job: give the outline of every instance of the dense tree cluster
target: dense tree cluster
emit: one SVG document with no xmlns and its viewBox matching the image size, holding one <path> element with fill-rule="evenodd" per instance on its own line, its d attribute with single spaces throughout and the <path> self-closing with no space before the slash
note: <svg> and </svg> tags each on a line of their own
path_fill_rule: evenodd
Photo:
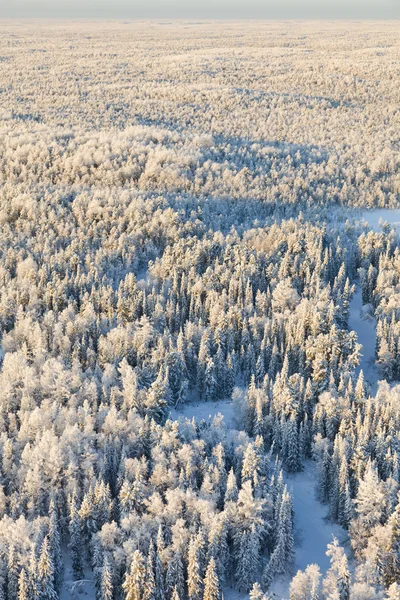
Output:
<svg viewBox="0 0 400 600">
<path fill-rule="evenodd" d="M 201 198 L 261 199 L 268 203 L 325 205 L 330 203 L 364 206 L 395 205 L 400 190 L 398 141 L 397 24 L 278 24 L 250 25 L 168 24 L 146 27 L 141 23 L 108 24 L 39 26 L 33 35 L 29 25 L 9 25 L 2 27 L 0 87 L 2 91 L 0 153 L 0 181 L 14 184 L 124 187 L 147 193 L 185 193 Z"/>
<path fill-rule="evenodd" d="M 397 299 L 400 275 L 398 240 L 394 232 L 371 233 L 339 206 L 394 206 L 399 196 L 395 47 L 387 45 L 392 26 L 353 25 L 350 41 L 346 25 L 225 25 L 193 25 L 83 24 L 29 26 L 1 24 L 0 201 L 0 597 L 9 600 L 53 600 L 89 580 L 98 600 L 221 600 L 224 586 L 250 593 L 251 600 L 265 600 L 275 576 L 294 573 L 293 499 L 283 474 L 300 472 L 304 459 L 314 458 L 319 477 L 319 499 L 329 505 L 331 518 L 349 530 L 357 568 L 352 576 L 347 555 L 335 539 L 328 549 L 332 565 L 324 579 L 315 564 L 293 577 L 291 600 L 351 600 L 399 597 L 400 557 L 399 451 L 399 388 L 383 383 L 372 397 L 359 366 L 360 346 L 348 325 L 349 307 L 356 282 L 360 279 L 366 311 L 377 318 L 377 361 L 387 381 L 399 377 Z M 171 411 L 195 399 L 207 402 L 232 398 L 238 429 L 227 429 L 220 417 L 211 422 L 171 419 Z M 350 51 L 357 64 L 340 59 Z M 65 582 L 66 567 L 74 580 Z"/>
<path fill-rule="evenodd" d="M 359 243 L 360 251 L 360 273 L 362 284 L 363 301 L 367 308 L 367 314 L 373 315 L 377 322 L 376 361 L 382 377 L 390 381 L 400 379 L 399 343 L 400 329 L 400 313 L 399 292 L 400 274 L 399 241 L 397 232 L 389 227 L 388 224 L 382 223 L 382 232 L 378 233 L 371 232 L 360 237 Z"/>
</svg>

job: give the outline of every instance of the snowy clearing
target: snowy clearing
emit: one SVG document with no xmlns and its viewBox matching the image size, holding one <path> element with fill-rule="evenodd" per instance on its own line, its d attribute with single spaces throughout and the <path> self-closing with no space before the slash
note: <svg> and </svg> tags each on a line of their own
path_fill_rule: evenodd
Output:
<svg viewBox="0 0 400 600">
<path fill-rule="evenodd" d="M 285 474 L 284 478 L 289 490 L 293 493 L 293 503 L 295 515 L 294 523 L 295 527 L 295 562 L 294 575 L 299 569 L 303 570 L 310 564 L 317 564 L 324 576 L 329 567 L 329 559 L 326 555 L 327 545 L 336 537 L 342 546 L 347 542 L 348 536 L 345 530 L 338 525 L 331 522 L 328 517 L 328 509 L 316 499 L 315 491 L 317 482 L 313 461 L 307 461 L 302 472 L 294 474 Z M 225 400 L 217 402 L 195 402 L 182 405 L 177 409 L 171 410 L 171 417 L 175 419 L 182 418 L 211 421 L 216 415 L 222 415 L 227 428 L 235 428 L 234 407 L 232 401 Z M 283 599 L 289 598 L 289 587 L 292 574 L 287 574 L 276 578 L 269 590 L 273 597 Z M 246 594 L 227 588 L 224 593 L 227 600 L 239 600 L 249 597 Z"/>
<path fill-rule="evenodd" d="M 86 568 L 84 574 L 85 578 L 77 582 L 74 578 L 72 567 L 71 556 L 69 551 L 66 548 L 63 554 L 63 562 L 65 570 L 63 583 L 60 592 L 60 600 L 69 600 L 74 599 L 78 600 L 84 598 L 95 598 L 96 594 L 93 578 L 93 573 L 90 569 Z"/>
<path fill-rule="evenodd" d="M 227 428 L 234 428 L 235 426 L 233 401 L 229 400 L 224 400 L 216 402 L 194 402 L 178 406 L 178 408 L 170 410 L 172 419 L 179 419 L 180 417 L 192 419 L 193 417 L 199 421 L 203 420 L 212 421 L 215 416 L 220 415 L 224 416 L 224 422 Z"/>
<path fill-rule="evenodd" d="M 307 461 L 302 472 L 292 475 L 285 474 L 285 482 L 292 493 L 293 497 L 295 533 L 295 563 L 294 574 L 299 570 L 305 570 L 308 565 L 317 564 L 320 568 L 321 574 L 325 575 L 330 565 L 329 558 L 326 554 L 327 546 L 335 536 L 343 547 L 349 539 L 347 533 L 343 528 L 329 520 L 327 507 L 323 505 L 316 499 L 315 492 L 316 484 L 315 467 L 312 461 Z M 274 598 L 285 600 L 289 598 L 290 575 L 285 575 L 277 578 L 271 586 L 270 591 Z"/>
<path fill-rule="evenodd" d="M 361 313 L 362 305 L 362 294 L 361 289 L 357 287 L 350 304 L 350 308 L 349 327 L 357 333 L 359 343 L 362 345 L 360 365 L 357 369 L 358 373 L 362 368 L 366 380 L 371 384 L 376 384 L 378 377 L 378 373 L 375 364 L 376 330 L 374 320 L 363 318 Z"/>
<path fill-rule="evenodd" d="M 396 228 L 396 230 L 400 231 L 400 209 L 388 209 L 384 208 L 384 209 L 367 210 L 363 211 L 361 216 L 363 221 L 364 221 L 375 231 L 381 231 L 382 227 L 380 226 L 387 223 Z"/>
</svg>

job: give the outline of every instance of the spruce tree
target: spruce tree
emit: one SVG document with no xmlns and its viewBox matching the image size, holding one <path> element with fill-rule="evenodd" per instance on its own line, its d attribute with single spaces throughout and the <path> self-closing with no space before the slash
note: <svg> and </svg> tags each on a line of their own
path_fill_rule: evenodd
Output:
<svg viewBox="0 0 400 600">
<path fill-rule="evenodd" d="M 18 585 L 18 600 L 30 600 L 31 597 L 29 591 L 28 579 L 26 573 L 25 569 L 23 568 L 20 572 L 19 576 Z"/>
<path fill-rule="evenodd" d="M 203 593 L 203 579 L 202 564 L 199 545 L 199 541 L 197 536 L 192 535 L 189 542 L 188 557 L 188 573 L 187 577 L 188 593 L 189 600 L 201 600 Z"/>
<path fill-rule="evenodd" d="M 390 520 L 391 530 L 391 546 L 389 566 L 387 577 L 385 578 L 388 585 L 393 583 L 400 582 L 400 494 L 399 496 L 399 501 Z"/>
<path fill-rule="evenodd" d="M 6 576 L 6 581 L 7 599 L 16 600 L 18 595 L 18 565 L 14 545 L 12 544 L 9 546 L 8 557 Z"/>
<path fill-rule="evenodd" d="M 100 590 L 101 590 L 100 596 L 101 600 L 113 600 L 113 586 L 111 570 L 109 561 L 107 556 L 105 555 L 103 564 L 101 582 Z"/>
<path fill-rule="evenodd" d="M 179 550 L 175 550 L 173 555 L 168 565 L 166 575 L 166 593 L 171 597 L 175 588 L 180 598 L 184 598 L 185 588 L 185 582 L 183 564 L 181 554 Z"/>
<path fill-rule="evenodd" d="M 251 588 L 249 596 L 250 600 L 262 600 L 263 596 L 263 592 L 259 583 L 255 582 Z"/>
<path fill-rule="evenodd" d="M 300 458 L 300 454 L 299 435 L 296 420 L 293 414 L 290 419 L 286 425 L 286 458 L 285 462 L 287 469 L 290 473 L 294 473 L 300 470 L 301 463 Z"/>
<path fill-rule="evenodd" d="M 54 584 L 54 566 L 50 550 L 48 537 L 45 537 L 41 549 L 41 551 L 38 563 L 38 570 L 39 594 L 40 600 L 55 600 L 57 597 Z"/>
<path fill-rule="evenodd" d="M 203 600 L 220 600 L 220 586 L 216 569 L 214 558 L 211 558 L 207 567 L 204 580 L 204 589 Z"/>
<path fill-rule="evenodd" d="M 125 600 L 143 600 L 146 572 L 145 565 L 142 553 L 138 550 L 136 550 L 133 555 L 129 572 L 126 573 L 125 579 L 123 585 L 123 589 L 125 593 Z"/>
<path fill-rule="evenodd" d="M 157 551 L 155 557 L 155 578 L 156 600 L 165 600 L 165 589 L 164 572 L 164 568 L 162 560 L 162 556 L 164 548 L 164 543 L 162 525 L 161 527 L 161 523 L 158 530 L 157 541 Z"/>
<path fill-rule="evenodd" d="M 82 551 L 83 545 L 81 531 L 81 525 L 76 494 L 74 494 L 71 500 L 70 507 L 69 536 L 70 536 L 69 547 L 71 555 L 73 574 L 75 579 L 79 580 L 83 578 Z"/>
<path fill-rule="evenodd" d="M 177 588 L 175 587 L 172 594 L 171 599 L 172 600 L 180 600 L 180 598 Z"/>
<path fill-rule="evenodd" d="M 149 548 L 146 566 L 146 582 L 143 599 L 146 600 L 156 600 L 156 590 L 155 569 L 156 557 L 154 549 L 153 541 L 150 540 Z"/>
<path fill-rule="evenodd" d="M 63 567 L 63 563 L 61 549 L 61 543 L 59 525 L 58 512 L 53 498 L 50 503 L 49 514 L 49 546 L 54 565 L 54 575 L 55 589 L 59 591 L 62 581 L 64 568 Z"/>
</svg>

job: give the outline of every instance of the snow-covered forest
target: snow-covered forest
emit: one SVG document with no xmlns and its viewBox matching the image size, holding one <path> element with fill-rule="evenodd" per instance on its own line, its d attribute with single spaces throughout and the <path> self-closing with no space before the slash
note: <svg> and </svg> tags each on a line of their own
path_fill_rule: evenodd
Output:
<svg viewBox="0 0 400 600">
<path fill-rule="evenodd" d="M 0 600 L 62 600 L 87 597 L 98 600 L 400 600 L 400 349 L 400 233 L 395 209 L 400 203 L 400 42 L 397 23 L 108 22 L 31 23 L 3 21 L 0 30 Z"/>
</svg>

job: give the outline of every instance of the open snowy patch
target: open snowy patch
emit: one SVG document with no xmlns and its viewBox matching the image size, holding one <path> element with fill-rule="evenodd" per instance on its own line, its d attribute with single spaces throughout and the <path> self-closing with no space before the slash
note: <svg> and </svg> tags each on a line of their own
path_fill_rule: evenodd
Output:
<svg viewBox="0 0 400 600">
<path fill-rule="evenodd" d="M 234 416 L 234 406 L 231 400 L 222 400 L 215 402 L 204 402 L 198 401 L 180 405 L 177 409 L 171 409 L 171 418 L 175 420 L 179 419 L 181 417 L 190 419 L 194 418 L 199 421 L 203 420 L 211 422 L 215 416 L 220 415 L 224 416 L 224 423 L 228 429 L 235 428 L 236 426 Z"/>
<path fill-rule="evenodd" d="M 285 482 L 292 494 L 293 499 L 295 534 L 295 557 L 294 574 L 299 570 L 304 571 L 309 564 L 317 564 L 323 577 L 331 565 L 326 552 L 328 544 L 332 542 L 335 536 L 341 545 L 345 547 L 348 540 L 347 532 L 340 526 L 328 519 L 328 507 L 320 503 L 317 499 L 315 493 L 317 483 L 313 461 L 307 461 L 302 472 L 293 475 L 285 474 Z M 275 579 L 269 591 L 273 598 L 285 600 L 289 599 L 289 588 L 291 580 L 291 574 L 285 574 Z"/>
<path fill-rule="evenodd" d="M 63 554 L 63 561 L 65 570 L 64 574 L 64 578 L 60 592 L 59 600 L 77 600 L 85 598 L 95 599 L 96 593 L 93 577 L 93 573 L 89 568 L 85 568 L 85 578 L 77 582 L 74 578 L 70 553 L 66 550 Z"/>
<path fill-rule="evenodd" d="M 270 595 L 274 598 L 284 600 L 289 599 L 289 587 L 292 576 L 299 570 L 305 570 L 308 565 L 316 563 L 319 567 L 323 577 L 329 568 L 330 564 L 329 558 L 326 554 L 327 546 L 336 537 L 341 545 L 346 545 L 348 538 L 346 531 L 340 526 L 329 520 L 328 515 L 328 507 L 320 503 L 316 497 L 316 490 L 317 480 L 313 461 L 307 461 L 304 466 L 303 471 L 295 474 L 284 473 L 284 480 L 293 497 L 295 544 L 295 561 L 293 573 L 276 577 L 269 590 Z M 175 419 L 184 418 L 211 421 L 216 415 L 222 415 L 227 428 L 237 427 L 234 410 L 235 406 L 233 402 L 228 400 L 213 402 L 193 402 L 181 405 L 176 409 L 171 409 L 171 417 Z M 225 600 L 246 600 L 249 595 L 226 587 L 224 594 Z"/>
<path fill-rule="evenodd" d="M 361 288 L 357 287 L 350 304 L 349 327 L 357 333 L 358 341 L 362 346 L 360 364 L 357 369 L 358 373 L 362 368 L 366 380 L 373 385 L 378 381 L 378 373 L 375 364 L 375 358 L 376 336 L 375 321 L 370 318 L 366 318 L 365 311 L 363 311 Z"/>
<path fill-rule="evenodd" d="M 387 223 L 394 227 L 400 232 L 400 209 L 389 209 L 383 208 L 381 209 L 368 210 L 362 211 L 361 216 L 363 221 L 364 221 L 375 231 L 381 231 L 383 223 Z"/>
</svg>

